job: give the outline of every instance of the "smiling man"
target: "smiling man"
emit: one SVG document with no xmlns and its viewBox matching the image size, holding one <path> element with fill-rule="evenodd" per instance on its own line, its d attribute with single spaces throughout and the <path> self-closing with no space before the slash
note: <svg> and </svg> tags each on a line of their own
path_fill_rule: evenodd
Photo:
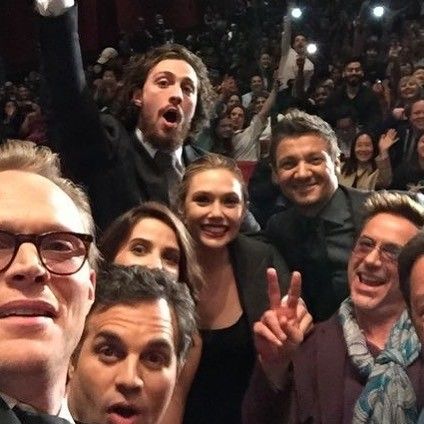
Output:
<svg viewBox="0 0 424 424">
<path fill-rule="evenodd" d="M 88 200 L 83 191 L 61 176 L 57 156 L 46 148 L 38 148 L 32 143 L 19 141 L 5 143 L 0 149 L 0 423 L 66 423 L 60 417 L 66 418 L 73 422 L 63 401 L 69 360 L 81 336 L 85 318 L 94 299 L 96 249 L 92 243 L 94 231 Z M 41 418 L 40 413 L 52 416 Z"/>
<path fill-rule="evenodd" d="M 96 291 L 96 300 L 87 319 L 82 339 L 74 354 L 70 372 L 69 395 L 69 405 L 72 415 L 83 422 L 94 424 L 155 424 L 159 422 L 170 400 L 179 371 L 184 363 L 196 326 L 194 315 L 194 303 L 185 284 L 176 282 L 161 271 L 138 267 L 111 266 L 99 273 Z"/>
<path fill-rule="evenodd" d="M 67 168 L 77 180 L 87 186 L 93 205 L 93 213 L 97 224 L 103 228 L 119 215 L 142 201 L 151 200 L 159 201 L 169 205 L 173 203 L 177 185 L 186 166 L 203 153 L 190 145 L 189 141 L 208 120 L 213 105 L 213 91 L 207 75 L 207 70 L 201 59 L 180 45 L 165 45 L 152 50 L 142 57 L 135 57 L 126 71 L 122 93 L 121 116 L 126 122 L 129 132 L 112 116 L 98 113 L 85 79 L 77 31 L 77 10 L 72 1 L 52 0 L 36 0 L 37 10 L 48 18 L 40 18 L 40 45 L 46 80 L 51 94 L 52 125 L 51 129 L 57 147 Z"/>
<path fill-rule="evenodd" d="M 265 232 L 267 239 L 278 248 L 292 270 L 301 272 L 303 281 L 303 297 L 315 321 L 329 318 L 337 309 L 348 293 L 346 269 L 349 254 L 353 245 L 354 235 L 359 228 L 361 217 L 361 207 L 367 195 L 363 192 L 339 186 L 336 173 L 339 163 L 339 150 L 335 133 L 328 124 L 318 117 L 294 110 L 288 114 L 274 127 L 270 155 L 275 179 L 279 184 L 283 194 L 292 205 L 289 209 L 271 217 Z"/>
<path fill-rule="evenodd" d="M 270 320 L 262 319 L 255 336 L 263 369 L 272 384 L 264 385 L 264 373 L 256 372 L 245 405 L 246 423 L 314 422 L 323 424 L 338 423 L 415 423 L 424 401 L 423 395 L 424 383 L 422 379 L 424 364 L 420 351 L 421 347 L 407 310 L 399 287 L 398 266 L 398 257 L 402 247 L 418 233 L 424 224 L 424 208 L 406 195 L 379 191 L 365 201 L 365 219 L 350 256 L 348 267 L 348 274 L 350 295 L 330 319 L 318 324 L 303 344 L 294 346 L 278 333 L 287 329 L 282 324 L 276 325 Z M 291 398 L 290 420 L 284 421 L 270 415 L 276 410 L 275 405 L 287 404 Z M 291 379 L 287 379 L 287 357 L 283 352 L 289 352 L 293 360 L 293 373 Z M 276 352 L 266 356 L 265 352 Z"/>
</svg>

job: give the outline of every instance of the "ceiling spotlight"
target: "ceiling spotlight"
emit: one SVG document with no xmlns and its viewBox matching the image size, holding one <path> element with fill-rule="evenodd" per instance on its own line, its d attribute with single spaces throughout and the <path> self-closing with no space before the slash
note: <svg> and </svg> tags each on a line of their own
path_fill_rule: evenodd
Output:
<svg viewBox="0 0 424 424">
<path fill-rule="evenodd" d="M 372 11 L 373 15 L 377 18 L 381 18 L 384 14 L 384 7 L 382 6 L 375 6 Z"/>
<path fill-rule="evenodd" d="M 314 43 L 309 43 L 306 48 L 307 53 L 312 55 L 316 53 L 317 51 L 317 45 Z"/>
<path fill-rule="evenodd" d="M 296 7 L 291 10 L 291 14 L 293 18 L 298 19 L 302 16 L 302 12 L 300 8 Z"/>
</svg>

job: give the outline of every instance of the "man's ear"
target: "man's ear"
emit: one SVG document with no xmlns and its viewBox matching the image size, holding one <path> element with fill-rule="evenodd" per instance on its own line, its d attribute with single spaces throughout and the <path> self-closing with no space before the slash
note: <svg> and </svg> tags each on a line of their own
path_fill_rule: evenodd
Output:
<svg viewBox="0 0 424 424">
<path fill-rule="evenodd" d="M 133 92 L 132 100 L 135 105 L 139 107 L 142 107 L 142 90 L 140 87 Z"/>
<path fill-rule="evenodd" d="M 337 157 L 334 162 L 335 166 L 335 170 L 337 175 L 340 175 L 341 169 L 341 164 L 340 157 Z"/>
<path fill-rule="evenodd" d="M 88 295 L 88 303 L 87 301 L 88 307 L 86 313 L 87 315 L 93 303 L 95 298 L 96 278 L 96 273 L 94 270 L 90 270 L 90 285 Z"/>
</svg>

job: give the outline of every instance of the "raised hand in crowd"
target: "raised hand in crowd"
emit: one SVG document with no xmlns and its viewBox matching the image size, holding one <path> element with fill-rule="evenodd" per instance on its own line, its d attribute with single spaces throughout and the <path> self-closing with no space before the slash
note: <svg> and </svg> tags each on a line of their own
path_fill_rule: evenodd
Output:
<svg viewBox="0 0 424 424">
<path fill-rule="evenodd" d="M 391 146 L 399 140 L 399 138 L 396 130 L 392 128 L 393 129 L 389 129 L 386 133 L 383 133 L 380 137 L 378 144 L 380 155 L 386 155 L 388 151 Z"/>
</svg>

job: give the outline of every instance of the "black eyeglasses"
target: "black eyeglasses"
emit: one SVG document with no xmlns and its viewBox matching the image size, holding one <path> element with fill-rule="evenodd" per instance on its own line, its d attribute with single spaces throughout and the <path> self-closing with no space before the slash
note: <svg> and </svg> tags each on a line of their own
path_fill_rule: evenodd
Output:
<svg viewBox="0 0 424 424">
<path fill-rule="evenodd" d="M 60 275 L 70 275 L 79 271 L 82 267 L 87 259 L 90 245 L 93 240 L 92 235 L 69 232 L 52 232 L 41 234 L 15 234 L 5 231 L 0 230 L 0 272 L 5 271 L 13 262 L 20 247 L 24 243 L 31 243 L 35 245 L 41 262 L 46 269 L 53 274 Z"/>
<path fill-rule="evenodd" d="M 381 258 L 387 262 L 396 262 L 403 247 L 398 245 L 392 244 L 383 244 L 379 246 L 376 241 L 367 237 L 362 237 L 358 239 L 358 240 L 353 250 L 355 254 L 362 256 L 366 256 L 371 253 L 375 249 L 377 249 Z"/>
</svg>

